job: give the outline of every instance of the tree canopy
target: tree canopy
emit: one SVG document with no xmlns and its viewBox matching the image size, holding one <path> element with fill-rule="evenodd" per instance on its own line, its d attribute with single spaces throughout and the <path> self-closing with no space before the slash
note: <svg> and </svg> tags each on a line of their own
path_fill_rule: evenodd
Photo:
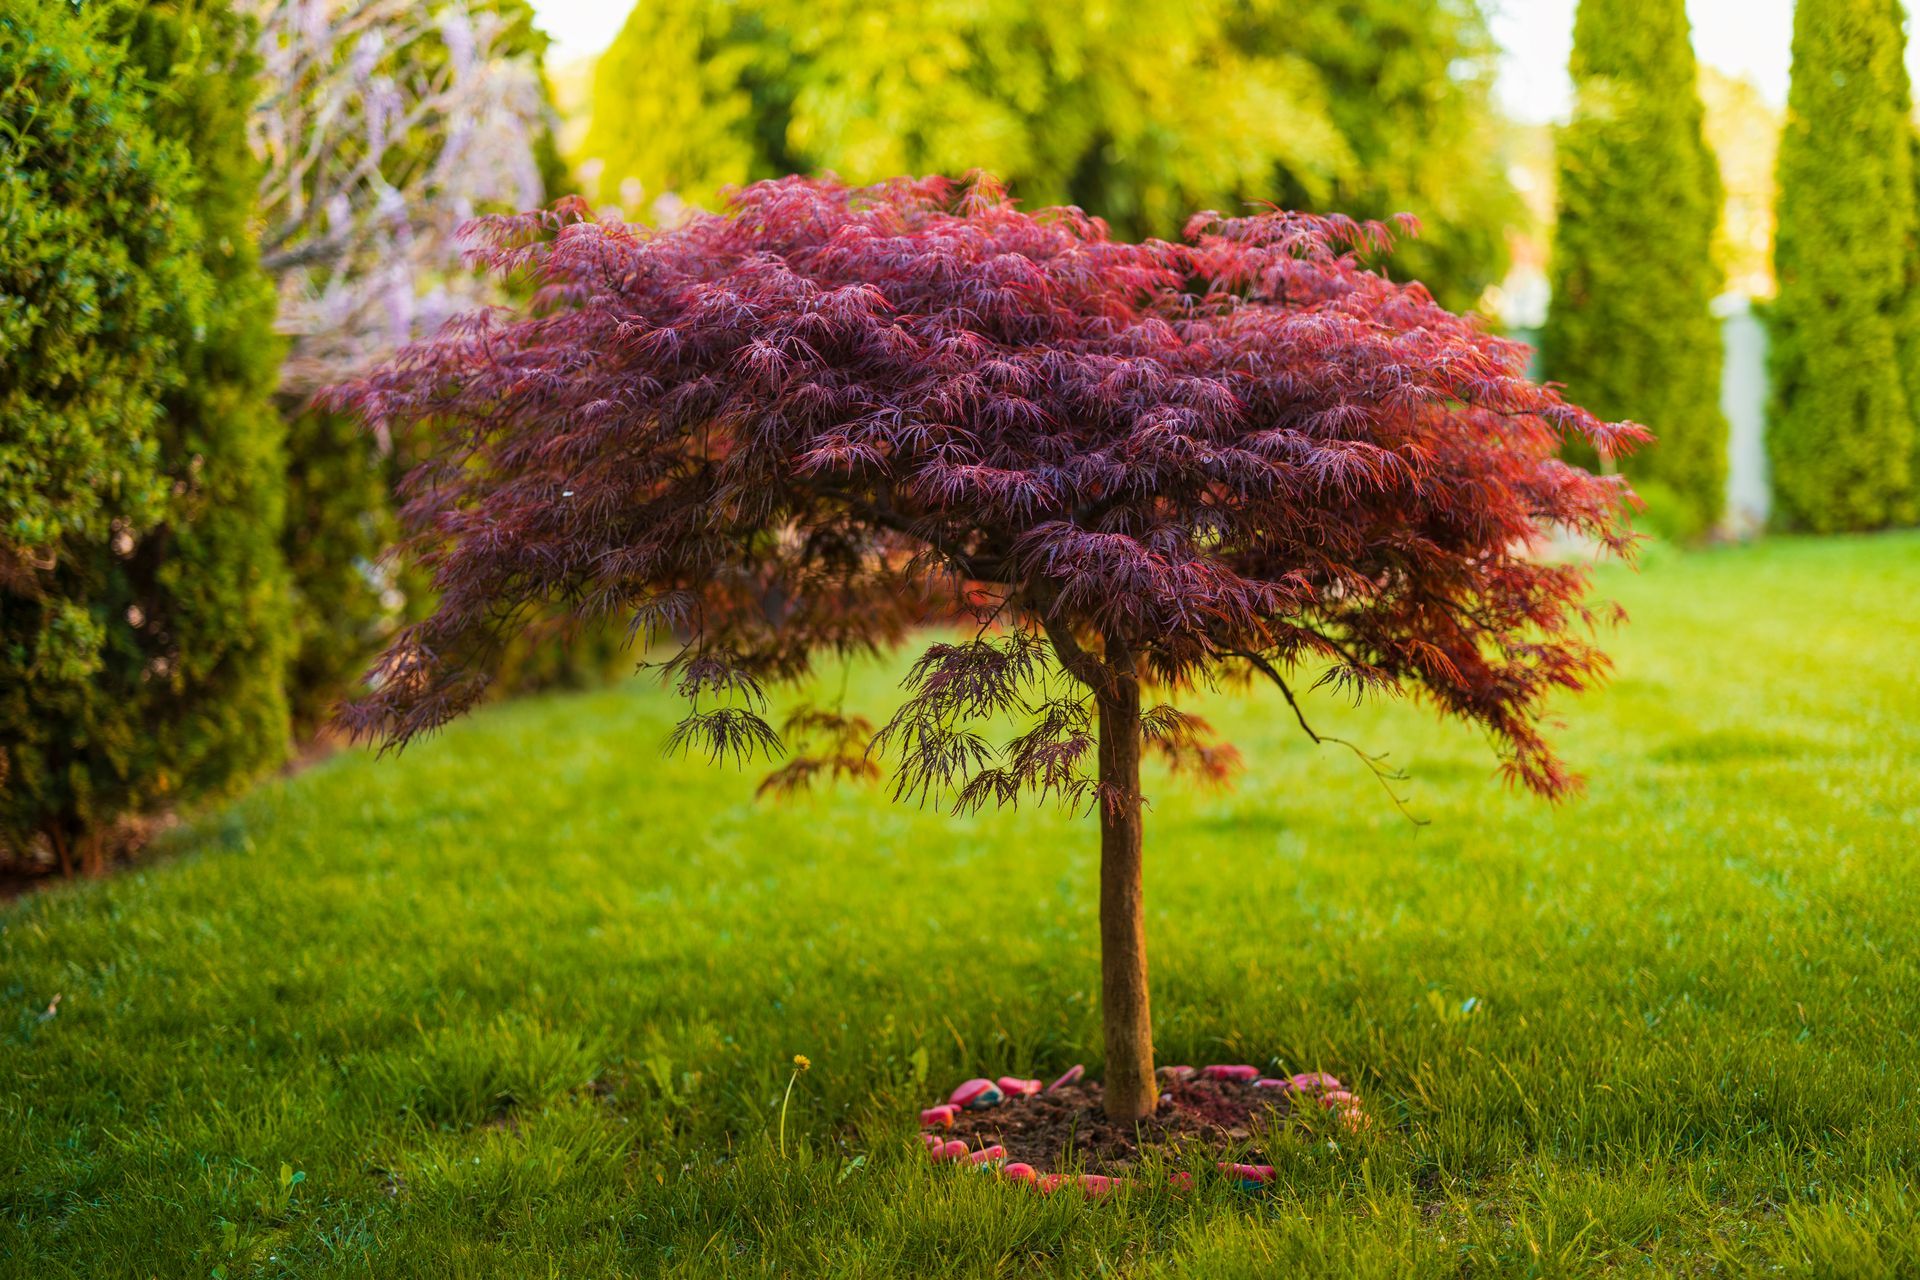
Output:
<svg viewBox="0 0 1920 1280">
<path fill-rule="evenodd" d="M 433 573 L 437 611 L 399 636 L 346 720 L 359 731 L 401 743 L 474 705 L 509 641 L 557 600 L 581 620 L 624 614 L 642 634 L 677 641 L 666 667 L 692 705 L 673 740 L 719 760 L 793 748 L 781 783 L 892 762 L 897 795 L 971 808 L 1035 793 L 1086 803 L 1101 814 L 1109 1111 L 1126 1116 L 1153 1110 L 1139 885 L 1141 743 L 1210 772 L 1228 762 L 1197 720 L 1140 696 L 1228 678 L 1270 681 L 1290 703 L 1300 669 L 1353 692 L 1406 691 L 1486 730 L 1514 781 L 1553 797 L 1576 785 L 1539 729 L 1547 695 L 1601 675 L 1583 567 L 1525 553 L 1545 528 L 1563 526 L 1624 553 L 1623 481 L 1589 475 L 1556 456 L 1569 435 L 1618 454 L 1638 440 L 1525 379 L 1526 351 L 1359 265 L 1390 239 L 1381 225 L 1278 212 L 1243 219 L 1197 214 L 1183 242 L 1120 243 L 1075 209 L 1021 213 L 992 182 L 924 178 L 858 188 L 792 178 L 759 184 L 668 231 L 583 220 L 583 206 L 493 223 L 491 265 L 541 282 L 529 314 L 472 316 L 335 396 L 379 425 L 440 424 L 442 446 L 407 482 L 408 553 Z M 816 656 L 885 649 L 918 622 L 971 620 L 965 638 L 932 644 L 911 672 L 902 704 L 876 731 L 837 709 L 801 710 L 781 736 L 766 717 L 765 684 L 806 674 Z"/>
<path fill-rule="evenodd" d="M 600 192 L 643 210 L 662 196 L 711 208 L 721 187 L 788 174 L 831 171 L 856 182 L 907 172 L 961 173 L 978 166 L 1000 174 L 1028 205 L 1071 203 L 1108 220 L 1122 236 L 1175 234 L 1187 210 L 1274 202 L 1374 219 L 1411 211 L 1427 230 L 1398 265 L 1456 308 L 1470 305 L 1506 268 L 1505 226 L 1517 215 L 1490 93 L 1496 51 L 1477 0 L 1346 0 L 1303 7 L 1274 0 L 1150 0 L 1116 7 L 1040 6 L 997 0 L 958 11 L 902 0 L 868 2 L 666 0 L 638 5 L 597 68 L 585 157 L 600 167 Z"/>
</svg>

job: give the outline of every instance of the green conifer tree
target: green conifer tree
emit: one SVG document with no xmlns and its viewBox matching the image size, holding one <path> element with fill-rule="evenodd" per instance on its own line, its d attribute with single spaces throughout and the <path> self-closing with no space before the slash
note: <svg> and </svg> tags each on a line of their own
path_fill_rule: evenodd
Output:
<svg viewBox="0 0 1920 1280">
<path fill-rule="evenodd" d="M 1557 137 L 1558 206 L 1551 272 L 1553 298 L 1540 349 L 1546 375 L 1567 385 L 1571 397 L 1606 418 L 1630 418 L 1652 427 L 1658 441 L 1623 464 L 1650 505 L 1657 526 L 1684 538 L 1710 529 L 1723 513 L 1728 426 L 1718 400 L 1724 349 L 1711 303 L 1723 283 L 1713 250 L 1723 195 L 1717 165 L 1705 141 L 1697 69 L 1683 0 L 1580 0 L 1570 69 L 1575 87 L 1574 115 Z"/>
<path fill-rule="evenodd" d="M 1905 261 L 1906 271 L 1896 346 L 1911 426 L 1907 492 L 1894 506 L 1893 517 L 1900 524 L 1920 523 L 1920 122 L 1914 122 L 1911 78 L 1903 55 L 1893 67 L 1900 115 L 1909 121 L 1909 179 L 1913 202 L 1908 212 Z M 1888 0 L 1898 21 L 1904 23 L 1906 16 L 1898 0 Z"/>
<path fill-rule="evenodd" d="M 19 232 L 0 251 L 0 314 L 11 319 L 0 347 L 0 471 L 27 479 L 0 553 L 0 683 L 0 752 L 0 844 L 17 853 L 39 833 L 67 865 L 100 866 L 103 834 L 118 816 L 225 791 L 278 759 L 286 744 L 287 585 L 278 544 L 284 475 L 280 422 L 269 402 L 280 350 L 271 333 L 274 295 L 256 263 L 249 230 L 255 175 L 243 127 L 252 92 L 249 26 L 222 0 L 128 0 L 76 8 L 60 0 L 30 0 L 0 21 L 0 110 L 7 138 L 0 224 Z"/>
<path fill-rule="evenodd" d="M 1920 374 L 1902 375 L 1903 358 L 1916 357 L 1912 290 L 1916 203 L 1910 87 L 1903 62 L 1903 16 L 1898 0 L 1801 0 L 1796 7 L 1788 116 L 1779 156 L 1779 214 L 1774 260 L 1779 292 L 1773 311 L 1771 358 L 1774 404 L 1768 430 L 1776 513 L 1782 525 L 1822 532 L 1879 528 L 1913 519 L 1916 435 L 1912 399 L 1920 390 Z"/>
<path fill-rule="evenodd" d="M 110 28 L 149 87 L 148 118 L 157 133 L 183 147 L 193 166 L 192 208 L 200 225 L 199 255 L 215 289 L 204 323 L 180 334 L 182 379 L 164 399 L 159 444 L 171 491 L 163 523 L 127 557 L 113 561 L 117 615 L 141 617 L 135 637 L 140 667 L 123 669 L 125 706 L 139 717 L 160 793 L 187 798 L 226 793 L 282 760 L 291 734 L 285 686 L 291 635 L 288 578 L 280 543 L 286 490 L 285 428 L 273 400 L 283 345 L 273 332 L 276 301 L 272 281 L 261 268 L 251 224 L 260 170 L 246 143 L 246 122 L 257 91 L 252 22 L 228 0 L 120 0 Z"/>
<path fill-rule="evenodd" d="M 139 728 L 122 706 L 116 670 L 142 662 L 132 629 L 102 572 L 116 569 L 167 514 L 170 488 L 160 445 L 166 398 L 182 387 L 182 341 L 208 314 L 213 289 L 197 250 L 200 235 L 185 150 L 158 140 L 145 119 L 147 104 L 104 33 L 100 11 L 77 11 L 64 0 L 19 0 L 0 12 L 0 394 L 0 726 L 0 851 L 18 853 L 41 835 L 69 867 L 77 844 L 102 821 L 145 800 L 155 779 Z"/>
</svg>

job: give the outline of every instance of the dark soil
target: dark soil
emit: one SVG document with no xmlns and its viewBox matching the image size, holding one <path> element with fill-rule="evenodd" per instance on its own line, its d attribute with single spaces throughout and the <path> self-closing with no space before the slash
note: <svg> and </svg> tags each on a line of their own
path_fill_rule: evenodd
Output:
<svg viewBox="0 0 1920 1280">
<path fill-rule="evenodd" d="M 71 853 L 73 875 L 64 872 L 54 851 L 43 835 L 18 848 L 0 846 L 0 903 L 77 878 L 103 877 L 152 863 L 147 855 L 157 836 L 177 826 L 179 819 L 171 809 L 151 814 L 124 815 L 105 824 L 96 832 L 100 851 L 98 862 L 91 870 L 79 865 L 79 854 Z M 297 746 L 278 774 L 288 779 L 323 761 L 349 744 L 344 734 L 330 726 L 324 726 Z"/>
<path fill-rule="evenodd" d="M 1011 1097 L 991 1109 L 960 1111 L 951 1130 L 930 1129 L 946 1138 L 963 1140 L 975 1151 L 997 1143 L 1005 1148 L 1005 1161 L 1025 1163 L 1042 1173 L 1070 1170 L 1111 1175 L 1129 1170 L 1147 1149 L 1161 1149 L 1171 1163 L 1196 1154 L 1210 1160 L 1260 1161 L 1254 1142 L 1262 1131 L 1283 1123 L 1291 1113 L 1290 1096 L 1281 1090 L 1256 1089 L 1242 1082 L 1199 1079 L 1162 1082 L 1163 1101 L 1154 1115 L 1137 1125 L 1114 1122 L 1104 1115 L 1101 1085 L 1087 1080 L 1048 1093 Z"/>
</svg>

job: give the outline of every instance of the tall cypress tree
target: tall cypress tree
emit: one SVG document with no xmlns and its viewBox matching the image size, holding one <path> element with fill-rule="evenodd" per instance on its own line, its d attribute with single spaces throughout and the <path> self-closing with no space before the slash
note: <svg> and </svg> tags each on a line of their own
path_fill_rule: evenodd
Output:
<svg viewBox="0 0 1920 1280">
<path fill-rule="evenodd" d="M 1895 503 L 1894 517 L 1901 524 L 1920 523 L 1920 125 L 1914 122 L 1912 85 L 1903 52 L 1893 65 L 1899 114 L 1908 122 L 1909 190 L 1912 194 L 1906 241 L 1904 289 L 1896 345 L 1911 426 L 1908 478 L 1909 486 L 1903 499 Z M 1906 16 L 1899 0 L 1886 0 L 1893 9 L 1896 22 L 1904 23 Z"/>
<path fill-rule="evenodd" d="M 1777 510 L 1784 525 L 1819 531 L 1872 529 L 1911 519 L 1914 513 L 1915 429 L 1910 396 L 1920 389 L 1920 377 L 1904 385 L 1901 355 L 1915 353 L 1902 332 L 1912 314 L 1909 278 L 1916 212 L 1910 90 L 1903 62 L 1903 17 L 1898 0 L 1800 0 L 1796 7 L 1788 117 L 1778 162 L 1780 196 L 1775 258 L 1779 295 L 1774 314 L 1772 353 L 1774 404 L 1768 435 Z"/>
<path fill-rule="evenodd" d="M 286 488 L 285 428 L 273 400 L 284 343 L 273 332 L 277 297 L 261 265 L 251 226 L 260 170 L 246 143 L 246 123 L 258 91 L 253 22 L 229 0 L 117 0 L 109 28 L 125 45 L 128 63 L 149 85 L 148 118 L 158 134 L 183 146 L 195 175 L 191 204 L 201 227 L 200 257 L 215 287 L 204 324 L 180 333 L 182 379 L 166 398 L 158 444 L 170 483 L 169 507 L 159 529 L 101 567 L 119 597 L 108 605 L 115 618 L 136 619 L 121 668 L 123 705 L 150 754 L 157 800 L 221 794 L 282 760 L 290 735 L 285 676 L 292 633 L 286 564 L 280 543 Z"/>
<path fill-rule="evenodd" d="M 1723 281 L 1712 252 L 1723 197 L 1719 173 L 1703 134 L 1703 113 L 1684 0 L 1580 0 L 1570 69 L 1575 88 L 1574 116 L 1557 138 L 1558 210 L 1552 269 L 1553 300 L 1540 347 L 1546 374 L 1566 384 L 1571 397 L 1606 418 L 1630 418 L 1652 427 L 1658 441 L 1623 464 L 1666 528 L 1681 537 L 1707 530 L 1723 512 L 1728 426 L 1719 405 L 1723 342 L 1710 306 Z"/>
<path fill-rule="evenodd" d="M 25 317 L 0 343 L 0 463 L 13 460 L 29 481 L 60 480 L 34 459 L 61 456 L 108 418 L 128 441 L 124 458 L 96 448 L 82 494 L 51 490 L 52 521 L 9 522 L 18 528 L 53 527 L 0 587 L 0 713 L 10 732 L 0 744 L 0 850 L 17 853 L 42 834 L 65 864 L 103 865 L 103 835 L 116 817 L 227 791 L 278 759 L 289 737 L 284 683 L 289 626 L 285 568 L 278 543 L 285 482 L 281 422 L 271 403 L 281 346 L 272 333 L 275 293 L 258 264 L 250 232 L 257 174 L 243 131 L 253 92 L 250 24 L 224 0 L 118 0 L 77 9 L 65 0 L 36 0 L 0 21 L 0 152 L 10 176 L 0 224 L 24 230 L 0 257 L 0 311 Z M 142 395 L 101 411 L 93 384 L 131 389 L 123 350 L 139 341 Z M 138 476 L 140 502 L 128 502 L 128 478 Z M 38 448 L 40 430 L 61 448 Z M 24 383 L 27 399 L 3 393 Z"/>
<path fill-rule="evenodd" d="M 13 0 L 0 10 L 0 388 L 0 773 L 0 856 L 21 853 L 43 836 L 65 864 L 101 822 L 150 799 L 157 778 L 148 741 L 125 704 L 144 663 L 115 583 L 128 558 L 167 516 L 172 485 L 162 444 L 171 403 L 184 389 L 183 342 L 207 320 L 216 292 L 198 252 L 202 237 L 186 149 L 157 137 L 147 122 L 148 99 L 102 29 L 102 14 L 58 0 Z"/>
</svg>

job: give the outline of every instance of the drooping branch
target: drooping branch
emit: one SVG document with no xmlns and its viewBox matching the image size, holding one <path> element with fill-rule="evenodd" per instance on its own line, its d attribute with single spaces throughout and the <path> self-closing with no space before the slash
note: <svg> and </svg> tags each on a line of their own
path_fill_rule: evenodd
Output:
<svg viewBox="0 0 1920 1280">
<path fill-rule="evenodd" d="M 1272 683 L 1282 694 L 1302 731 L 1315 745 L 1336 745 L 1349 750 L 1365 765 L 1403 816 L 1415 825 L 1426 825 L 1429 820 L 1415 816 L 1409 811 L 1403 798 L 1393 788 L 1393 783 L 1408 781 L 1408 776 L 1403 770 L 1387 766 L 1385 753 L 1371 754 L 1349 740 L 1320 733 L 1312 727 L 1289 684 L 1281 673 L 1264 657 L 1256 653 L 1227 649 L 1226 654 L 1243 660 Z"/>
</svg>

